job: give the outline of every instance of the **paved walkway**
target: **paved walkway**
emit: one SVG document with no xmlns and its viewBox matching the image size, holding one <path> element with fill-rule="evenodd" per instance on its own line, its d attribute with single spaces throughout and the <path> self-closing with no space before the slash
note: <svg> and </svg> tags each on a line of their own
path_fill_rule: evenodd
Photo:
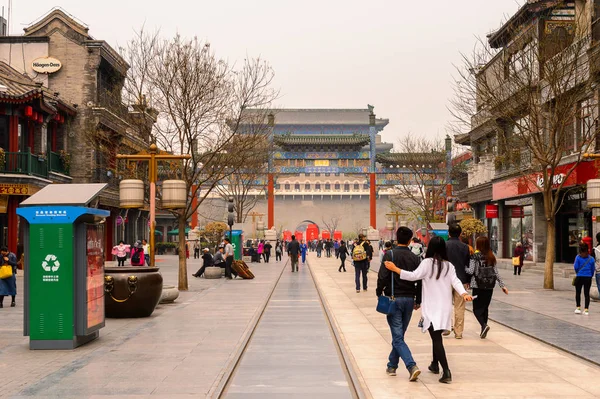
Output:
<svg viewBox="0 0 600 399">
<path fill-rule="evenodd" d="M 375 311 L 375 301 L 376 273 L 370 273 L 369 292 L 355 293 L 353 268 L 349 267 L 347 273 L 337 273 L 338 261 L 334 258 L 317 258 L 312 253 L 308 259 L 317 284 L 325 298 L 327 305 L 335 316 L 335 323 L 341 332 L 343 341 L 352 358 L 356 370 L 368 396 L 375 398 L 396 398 L 401 397 L 424 398 L 455 397 L 522 398 L 526 397 L 547 398 L 563 397 L 594 398 L 600 396 L 600 386 L 596 381 L 600 367 L 496 323 L 490 323 L 491 330 L 486 341 L 479 338 L 479 325 L 471 314 L 467 312 L 464 339 L 458 341 L 451 336 L 444 340 L 454 381 L 451 385 L 439 384 L 438 377 L 428 372 L 427 367 L 431 360 L 431 343 L 428 335 L 420 332 L 416 325 L 420 317 L 419 310 L 414 313 L 406 337 L 415 359 L 423 372 L 417 383 L 409 383 L 407 371 L 400 369 L 397 377 L 389 377 L 384 373 L 390 348 L 391 336 L 385 317 Z M 514 289 L 507 298 L 523 301 L 532 294 L 520 293 L 519 282 L 512 281 L 506 276 L 507 284 Z M 574 310 L 565 304 L 565 315 Z M 491 315 L 499 312 L 496 308 L 492 308 Z M 561 334 L 570 334 L 569 329 Z M 554 297 L 550 291 L 548 297 Z"/>
<path fill-rule="evenodd" d="M 176 303 L 159 306 L 150 318 L 136 319 L 108 319 L 99 339 L 73 351 L 29 351 L 27 337 L 22 337 L 22 297 L 17 297 L 17 307 L 0 309 L 0 385 L 0 397 L 53 397 L 60 398 L 152 396 L 168 398 L 209 396 L 217 390 L 258 314 L 262 309 L 283 267 L 284 262 L 250 265 L 256 276 L 254 280 L 216 280 L 196 279 L 190 276 L 200 265 L 201 261 L 191 259 L 189 263 L 190 291 L 182 292 Z M 165 283 L 175 284 L 177 280 L 177 257 L 164 255 L 160 264 Z M 22 292 L 22 277 L 18 277 L 19 292 Z"/>
<path fill-rule="evenodd" d="M 311 275 L 307 267 L 300 266 L 298 273 L 291 273 L 291 269 L 288 265 L 281 278 L 233 377 L 225 398 L 353 398 L 334 340 Z"/>
</svg>

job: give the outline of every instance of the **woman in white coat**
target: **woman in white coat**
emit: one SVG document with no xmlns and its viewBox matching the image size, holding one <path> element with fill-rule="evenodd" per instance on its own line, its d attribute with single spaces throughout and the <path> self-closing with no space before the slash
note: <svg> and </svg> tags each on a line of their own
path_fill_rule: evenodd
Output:
<svg viewBox="0 0 600 399">
<path fill-rule="evenodd" d="M 451 329 L 451 321 L 453 312 L 452 293 L 453 288 L 467 301 L 471 301 L 472 297 L 466 292 L 461 281 L 457 278 L 454 267 L 448 260 L 445 242 L 441 237 L 433 237 L 427 248 L 426 257 L 415 271 L 411 272 L 402 270 L 392 262 L 386 260 L 385 265 L 387 269 L 400 274 L 401 279 L 412 281 L 422 280 L 422 298 L 421 309 L 423 322 L 421 327 L 423 332 L 428 331 L 432 339 L 433 353 L 433 360 L 429 368 L 434 374 L 439 374 L 439 365 L 442 366 L 443 374 L 439 381 L 443 383 L 450 383 L 452 379 L 443 344 L 442 333 Z"/>
</svg>

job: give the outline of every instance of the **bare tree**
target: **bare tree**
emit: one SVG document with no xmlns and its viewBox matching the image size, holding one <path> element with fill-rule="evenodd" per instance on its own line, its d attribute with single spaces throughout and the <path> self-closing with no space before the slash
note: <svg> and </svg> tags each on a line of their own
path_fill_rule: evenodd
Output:
<svg viewBox="0 0 600 399">
<path fill-rule="evenodd" d="M 180 168 L 164 167 L 186 183 L 189 199 L 185 208 L 175 212 L 179 222 L 179 290 L 188 290 L 187 269 L 185 254 L 185 230 L 188 220 L 222 180 L 244 169 L 246 162 L 260 152 L 267 138 L 266 124 L 271 102 L 278 94 L 271 87 L 274 74 L 270 66 L 261 59 L 246 59 L 237 67 L 216 56 L 208 43 L 176 36 L 171 39 L 162 39 L 141 31 L 128 46 L 132 48 L 147 49 L 151 53 L 145 57 L 146 64 L 132 65 L 132 69 L 140 68 L 145 71 L 132 71 L 132 76 L 145 76 L 142 93 L 152 93 L 147 99 L 158 112 L 158 121 L 153 132 L 158 146 L 174 154 L 191 154 L 191 159 L 184 161 Z M 243 111 L 251 107 L 256 111 L 251 114 Z M 195 196 L 198 200 L 193 202 Z"/>
<path fill-rule="evenodd" d="M 337 230 L 337 225 L 338 227 L 340 220 L 341 222 L 341 216 L 337 215 L 330 215 L 322 218 L 322 222 L 325 227 L 326 230 L 330 232 L 331 236 L 332 239 L 333 237 L 334 231 Z"/>
<path fill-rule="evenodd" d="M 555 219 L 565 194 L 564 186 L 583 159 L 582 154 L 595 146 L 598 135 L 598 114 L 588 56 L 591 40 L 587 14 L 577 9 L 575 18 L 557 21 L 549 14 L 542 14 L 541 21 L 536 18 L 519 24 L 507 25 L 503 31 L 479 42 L 472 54 L 463 55 L 463 63 L 457 68 L 458 74 L 450 107 L 454 117 L 453 130 L 458 133 L 471 132 L 471 143 L 476 158 L 493 157 L 496 176 L 519 176 L 521 184 L 529 186 L 529 192 L 541 192 L 546 230 L 544 289 L 554 289 L 553 270 L 555 258 Z"/>
<path fill-rule="evenodd" d="M 404 162 L 401 166 L 405 171 L 393 175 L 399 183 L 395 187 L 397 197 L 390 200 L 392 209 L 398 210 L 408 213 L 414 220 L 421 220 L 426 223 L 443 221 L 445 215 L 436 213 L 436 209 L 445 196 L 447 185 L 452 176 L 447 176 L 446 163 L 446 154 L 443 141 L 437 140 L 431 140 L 422 137 L 406 136 L 399 144 L 399 150 L 404 158 Z"/>
</svg>

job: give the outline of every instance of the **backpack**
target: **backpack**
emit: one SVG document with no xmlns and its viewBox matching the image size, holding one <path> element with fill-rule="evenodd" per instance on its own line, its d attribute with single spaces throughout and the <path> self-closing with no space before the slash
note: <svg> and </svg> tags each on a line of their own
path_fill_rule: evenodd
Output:
<svg viewBox="0 0 600 399">
<path fill-rule="evenodd" d="M 366 259 L 367 258 L 367 254 L 365 249 L 364 248 L 364 242 L 362 242 L 362 243 L 355 246 L 352 251 L 352 257 L 353 261 L 362 261 Z"/>
<path fill-rule="evenodd" d="M 132 255 L 131 258 L 131 263 L 136 263 L 136 264 L 140 262 L 140 253 L 139 249 L 136 249 Z"/>
<path fill-rule="evenodd" d="M 485 264 L 479 258 L 479 266 L 477 275 L 475 277 L 477 288 L 482 289 L 494 289 L 496 281 L 496 277 L 493 266 Z"/>
</svg>

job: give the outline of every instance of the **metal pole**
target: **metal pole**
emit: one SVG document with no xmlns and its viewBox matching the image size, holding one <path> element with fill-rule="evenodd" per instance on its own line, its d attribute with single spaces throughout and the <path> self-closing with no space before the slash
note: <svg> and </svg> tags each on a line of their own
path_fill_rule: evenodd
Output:
<svg viewBox="0 0 600 399">
<path fill-rule="evenodd" d="M 156 152 L 156 147 L 150 147 L 149 175 L 150 179 L 150 235 L 149 239 L 150 261 L 150 267 L 155 267 L 155 218 L 156 198 L 157 162 L 155 158 Z"/>
</svg>

